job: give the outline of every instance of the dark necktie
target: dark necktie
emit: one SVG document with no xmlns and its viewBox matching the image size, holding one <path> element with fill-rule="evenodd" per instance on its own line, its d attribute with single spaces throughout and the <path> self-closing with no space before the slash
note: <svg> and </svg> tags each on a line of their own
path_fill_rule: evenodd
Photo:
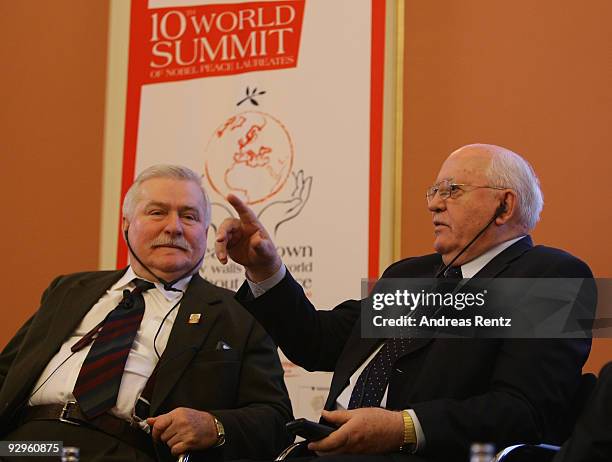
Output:
<svg viewBox="0 0 612 462">
<path fill-rule="evenodd" d="M 352 409 L 364 407 L 374 407 L 379 406 L 386 390 L 395 362 L 408 351 L 410 347 L 411 339 L 388 339 L 383 346 L 362 372 L 358 378 L 350 398 L 348 409 Z"/>
<path fill-rule="evenodd" d="M 461 266 L 450 266 L 452 267 L 448 268 L 442 273 L 437 277 L 440 279 L 463 279 L 463 274 L 461 271 Z"/>
<path fill-rule="evenodd" d="M 462 279 L 463 277 L 462 273 L 461 268 L 460 266 L 455 266 L 447 269 L 441 276 L 442 278 L 451 279 Z"/>
<path fill-rule="evenodd" d="M 124 370 L 125 364 L 143 316 L 145 307 L 142 293 L 154 287 L 152 283 L 139 279 L 135 279 L 134 283 L 136 287 L 132 292 L 124 291 L 124 297 L 115 309 L 109 313 L 97 335 L 83 364 L 74 387 L 73 394 L 85 415 L 90 418 L 96 417 L 115 406 Z"/>
<path fill-rule="evenodd" d="M 454 267 L 449 267 L 437 277 L 437 280 L 432 289 L 434 292 L 443 293 L 441 294 L 453 293 L 461 281 L 463 277 L 460 265 Z"/>
</svg>

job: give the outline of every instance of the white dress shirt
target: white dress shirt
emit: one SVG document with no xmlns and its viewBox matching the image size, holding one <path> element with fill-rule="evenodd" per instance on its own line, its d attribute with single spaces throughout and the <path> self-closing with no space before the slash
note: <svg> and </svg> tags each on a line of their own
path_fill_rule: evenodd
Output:
<svg viewBox="0 0 612 462">
<path fill-rule="evenodd" d="M 155 346 L 161 356 L 165 348 L 178 310 L 178 306 L 191 277 L 180 280 L 173 286 L 182 292 L 165 291 L 162 284 L 155 282 L 156 287 L 144 292 L 145 310 L 142 320 L 126 362 L 116 405 L 108 412 L 127 421 L 132 421 L 135 404 L 159 359 L 155 351 L 153 343 L 155 335 L 159 331 Z M 137 277 L 130 266 L 125 274 L 106 292 L 84 317 L 79 325 L 61 346 L 57 354 L 50 360 L 34 387 L 29 400 L 29 406 L 48 404 L 61 404 L 74 399 L 72 392 L 82 365 L 91 347 L 91 344 L 77 352 L 73 353 L 69 349 L 88 332 L 105 318 L 107 314 L 115 308 L 122 299 L 124 289 L 132 290 L 135 286 L 131 281 Z M 163 320 L 170 310 L 173 311 Z M 63 308 L 69 310 L 70 306 Z"/>
<path fill-rule="evenodd" d="M 462 275 L 465 280 L 473 277 L 497 255 L 510 246 L 524 237 L 524 235 L 497 245 L 481 255 L 461 266 Z M 339 409 L 347 409 L 353 389 L 361 373 L 382 347 L 382 343 L 361 365 L 353 374 L 349 380 L 349 385 L 341 392 L 336 401 L 336 407 Z M 269 278 L 264 281 L 257 283 L 252 282 L 247 277 L 247 282 L 254 297 L 259 297 L 276 285 L 285 277 L 286 270 L 284 263 L 279 270 Z M 417 440 L 415 451 L 418 452 L 425 448 L 426 438 L 416 414 L 412 409 L 407 409 L 414 423 Z M 386 407 L 388 389 L 388 385 L 381 402 L 380 407 Z"/>
</svg>

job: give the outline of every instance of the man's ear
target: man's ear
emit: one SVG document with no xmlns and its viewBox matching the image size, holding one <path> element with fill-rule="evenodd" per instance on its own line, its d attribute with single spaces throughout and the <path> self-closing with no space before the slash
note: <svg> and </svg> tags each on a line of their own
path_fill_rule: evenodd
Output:
<svg viewBox="0 0 612 462">
<path fill-rule="evenodd" d="M 517 197 L 514 191 L 509 190 L 509 191 L 504 192 L 500 204 L 501 208 L 503 205 L 504 211 L 496 218 L 495 222 L 497 225 L 501 225 L 508 224 L 512 219 L 512 217 L 516 215 Z"/>
<path fill-rule="evenodd" d="M 125 236 L 129 228 L 129 222 L 127 218 L 123 216 L 122 221 L 122 234 L 125 240 Z"/>
</svg>

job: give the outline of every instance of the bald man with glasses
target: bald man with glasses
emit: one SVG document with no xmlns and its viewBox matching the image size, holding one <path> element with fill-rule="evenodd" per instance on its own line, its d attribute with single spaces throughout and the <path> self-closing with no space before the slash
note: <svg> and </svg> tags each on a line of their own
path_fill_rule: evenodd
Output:
<svg viewBox="0 0 612 462">
<path fill-rule="evenodd" d="M 579 384 L 582 367 L 590 352 L 590 340 L 524 339 L 370 339 L 360 336 L 360 301 L 348 300 L 329 311 L 317 311 L 283 264 L 270 237 L 256 217 L 237 197 L 228 197 L 240 217 L 223 222 L 217 235 L 217 254 L 223 263 L 230 258 L 246 267 L 247 281 L 237 293 L 238 300 L 264 327 L 291 361 L 309 370 L 334 371 L 322 419 L 339 428 L 327 437 L 309 445 L 309 449 L 332 457 L 327 461 L 354 460 L 381 461 L 415 460 L 465 461 L 472 441 L 493 442 L 498 448 L 521 442 L 562 442 L 572 424 L 568 411 Z M 530 165 L 520 156 L 500 146 L 478 144 L 461 147 L 447 158 L 426 197 L 433 224 L 435 253 L 399 261 L 388 267 L 381 278 L 429 278 L 440 277 L 477 278 L 592 278 L 588 265 L 562 250 L 533 244 L 530 235 L 538 220 L 544 203 L 538 179 Z"/>
</svg>

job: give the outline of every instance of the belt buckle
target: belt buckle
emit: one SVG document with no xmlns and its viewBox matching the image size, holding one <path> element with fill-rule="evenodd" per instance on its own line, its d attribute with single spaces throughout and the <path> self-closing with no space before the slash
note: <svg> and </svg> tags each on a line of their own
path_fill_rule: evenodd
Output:
<svg viewBox="0 0 612 462">
<path fill-rule="evenodd" d="M 70 413 L 70 409 L 77 406 L 77 402 L 73 400 L 68 400 L 64 405 L 61 412 L 59 417 L 59 421 L 73 425 L 79 426 L 81 425 L 77 421 L 71 420 L 68 414 Z"/>
</svg>

